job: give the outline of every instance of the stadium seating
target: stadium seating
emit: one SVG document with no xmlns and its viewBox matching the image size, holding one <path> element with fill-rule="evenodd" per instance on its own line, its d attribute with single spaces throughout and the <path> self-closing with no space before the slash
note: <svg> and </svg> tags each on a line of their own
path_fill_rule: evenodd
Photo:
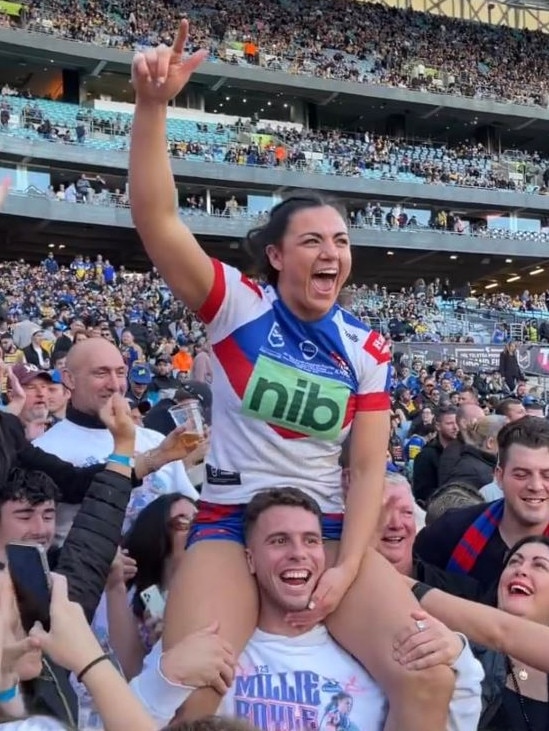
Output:
<svg viewBox="0 0 549 731">
<path fill-rule="evenodd" d="M 257 19 L 258 6 L 245 0 L 235 0 L 226 11 L 219 12 L 217 1 L 165 3 L 161 0 L 152 0 L 139 6 L 137 16 L 131 11 L 137 6 L 129 0 L 121 0 L 114 6 L 110 0 L 83 0 L 73 3 L 63 0 L 33 0 L 30 4 L 28 27 L 71 39 L 127 48 L 147 47 L 170 39 L 181 15 L 187 15 L 192 25 L 191 49 L 205 47 L 210 49 L 211 60 L 243 64 L 250 63 L 266 69 L 426 91 L 547 107 L 548 94 L 549 58 L 545 34 L 464 21 L 444 16 L 397 9 L 380 3 L 322 0 L 264 0 L 261 4 L 261 18 Z M 249 39 L 257 45 L 257 54 L 246 56 L 244 45 Z"/>
<path fill-rule="evenodd" d="M 384 138 L 360 139 L 340 134 L 335 143 L 318 134 L 314 148 L 317 152 L 295 166 L 315 173 L 344 175 L 372 180 L 391 180 L 414 183 L 433 183 L 471 187 L 522 190 L 533 193 L 546 191 L 536 184 L 523 185 L 500 178 L 493 172 L 493 157 L 481 146 L 464 145 L 454 148 L 432 144 L 412 143 Z M 80 120 L 88 131 L 80 144 L 102 151 L 126 149 L 132 117 L 128 112 L 105 111 L 44 99 L 30 101 L 16 96 L 10 96 L 1 100 L 10 107 L 12 113 L 9 125 L 3 128 L 3 133 L 26 139 L 51 139 L 55 141 L 67 141 L 56 135 L 45 136 L 38 131 L 38 123 L 27 124 L 24 111 L 27 106 L 39 108 L 41 120 L 48 119 L 52 125 L 62 131 L 69 130 L 71 143 L 76 141 L 75 128 Z M 248 156 L 249 146 L 238 145 L 236 131 L 232 128 L 205 121 L 198 125 L 196 121 L 170 117 L 167 126 L 167 138 L 170 143 L 191 143 L 198 145 L 184 155 L 189 160 L 205 160 L 222 163 L 234 152 L 236 158 L 244 158 L 243 164 L 277 165 L 275 154 L 262 155 L 260 162 Z M 282 134 L 282 142 L 290 153 L 310 152 L 311 132 L 304 138 L 295 130 L 288 130 L 287 141 Z M 291 167 L 292 155 L 287 158 L 287 167 Z M 549 164 L 543 160 L 539 164 L 540 169 Z M 259 143 L 252 142 L 252 149 Z"/>
</svg>

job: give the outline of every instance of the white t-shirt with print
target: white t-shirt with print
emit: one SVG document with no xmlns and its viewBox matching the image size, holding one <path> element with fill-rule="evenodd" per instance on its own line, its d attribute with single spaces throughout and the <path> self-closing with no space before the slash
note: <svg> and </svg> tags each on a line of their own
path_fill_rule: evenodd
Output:
<svg viewBox="0 0 549 731">
<path fill-rule="evenodd" d="M 381 731 L 387 715 L 387 700 L 382 690 L 360 664 L 339 646 L 331 637 L 323 625 L 296 637 L 285 637 L 256 630 L 239 660 L 234 681 L 217 712 L 223 715 L 240 717 L 263 731 L 273 731 L 286 728 L 299 728 L 305 731 Z M 160 640 L 147 657 L 141 674 L 131 681 L 130 686 L 160 728 L 164 727 L 192 691 L 169 682 L 161 673 L 160 666 L 162 649 Z M 481 682 L 485 674 L 464 639 L 464 648 L 455 665 L 456 683 L 449 714 L 448 731 L 470 731 L 477 728 L 481 710 Z"/>
</svg>

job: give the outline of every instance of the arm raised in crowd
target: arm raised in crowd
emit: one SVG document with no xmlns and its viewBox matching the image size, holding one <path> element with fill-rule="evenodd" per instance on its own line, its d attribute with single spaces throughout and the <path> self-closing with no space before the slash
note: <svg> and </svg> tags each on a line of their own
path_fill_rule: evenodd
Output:
<svg viewBox="0 0 549 731">
<path fill-rule="evenodd" d="M 51 630 L 47 634 L 39 624 L 31 630 L 30 636 L 38 641 L 42 650 L 58 664 L 75 674 L 83 682 L 91 696 L 100 714 L 106 731 L 153 731 L 158 727 L 134 695 L 124 679 L 104 652 L 87 623 L 80 605 L 69 600 L 66 579 L 59 575 L 53 574 L 51 610 Z"/>
<path fill-rule="evenodd" d="M 126 583 L 129 578 L 135 576 L 136 570 L 136 561 L 119 550 L 111 569 L 105 590 L 110 643 L 126 678 L 131 681 L 141 670 L 146 653 L 145 645 L 139 631 L 138 623 L 128 599 L 128 593 Z"/>
<path fill-rule="evenodd" d="M 85 467 L 78 467 L 47 452 L 32 444 L 26 439 L 23 426 L 16 416 L 4 412 L 0 415 L 2 420 L 1 426 L 7 430 L 9 442 L 13 445 L 14 459 L 19 466 L 29 470 L 45 472 L 56 484 L 61 494 L 61 501 L 70 504 L 78 504 L 82 503 L 94 478 L 106 468 L 106 464 L 100 463 Z M 166 437 L 157 447 L 146 452 L 135 455 L 135 467 L 130 474 L 132 487 L 137 487 L 147 475 L 159 469 L 170 462 L 186 458 L 189 452 L 179 437 L 185 427 L 179 427 Z"/>
<path fill-rule="evenodd" d="M 172 98 L 176 97 L 188 82 L 190 77 L 207 55 L 206 51 L 200 51 L 185 59 L 184 52 L 188 34 L 188 21 L 182 20 L 173 47 L 160 46 L 135 55 L 132 70 L 132 80 L 136 94 L 136 103 L 131 134 L 129 178 L 131 211 L 134 223 L 149 255 L 175 295 L 195 311 L 202 306 L 211 291 L 214 281 L 214 269 L 211 260 L 179 217 L 176 199 L 177 193 L 167 151 L 166 132 L 167 105 Z"/>
</svg>

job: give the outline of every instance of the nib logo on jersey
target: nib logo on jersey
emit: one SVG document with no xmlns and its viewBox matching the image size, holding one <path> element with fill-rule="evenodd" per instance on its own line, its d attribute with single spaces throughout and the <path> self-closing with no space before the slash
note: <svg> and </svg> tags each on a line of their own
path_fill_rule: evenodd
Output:
<svg viewBox="0 0 549 731">
<path fill-rule="evenodd" d="M 306 436 L 312 436 L 320 439 L 331 440 L 339 436 L 344 422 L 350 390 L 345 383 L 307 372 L 291 366 L 283 364 L 265 356 L 259 356 L 245 391 L 242 403 L 242 412 L 248 416 L 288 429 Z"/>
</svg>

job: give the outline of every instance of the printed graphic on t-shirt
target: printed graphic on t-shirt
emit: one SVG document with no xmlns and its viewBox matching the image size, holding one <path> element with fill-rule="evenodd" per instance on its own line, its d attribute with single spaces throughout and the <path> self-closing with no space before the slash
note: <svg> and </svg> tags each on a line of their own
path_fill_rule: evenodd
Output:
<svg viewBox="0 0 549 731">
<path fill-rule="evenodd" d="M 350 678 L 344 684 L 311 671 L 296 671 L 292 673 L 270 673 L 268 666 L 258 666 L 249 674 L 239 674 L 235 677 L 234 690 L 234 715 L 244 719 L 263 731 L 367 731 L 369 727 L 368 719 L 353 718 L 354 698 L 367 690 L 359 685 L 356 678 Z"/>
</svg>

